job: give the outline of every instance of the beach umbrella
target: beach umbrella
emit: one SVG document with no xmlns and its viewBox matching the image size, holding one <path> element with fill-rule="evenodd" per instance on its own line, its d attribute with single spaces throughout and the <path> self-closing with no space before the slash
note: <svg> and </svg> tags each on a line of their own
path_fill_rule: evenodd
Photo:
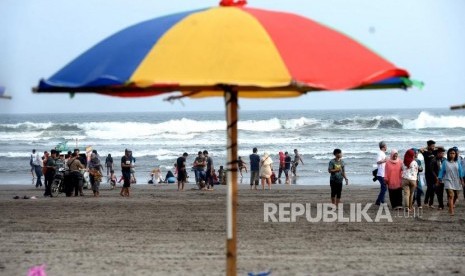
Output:
<svg viewBox="0 0 465 276">
<path fill-rule="evenodd" d="M 417 83 L 409 79 L 409 74 L 355 41 L 337 31 L 322 25 L 310 19 L 294 14 L 246 7 L 246 1 L 231 1 L 222 0 L 219 7 L 189 11 L 152 19 L 129 27 L 107 38 L 85 52 L 49 78 L 41 81 L 34 91 L 52 93 L 66 92 L 71 93 L 97 93 L 114 96 L 127 97 L 151 96 L 178 91 L 172 98 L 185 97 L 197 98 L 215 96 L 224 97 L 226 107 L 228 168 L 227 221 L 227 275 L 236 275 L 236 217 L 237 195 L 237 116 L 238 98 L 270 98 L 295 97 L 313 91 L 398 88 L 405 89 Z"/>
<path fill-rule="evenodd" d="M 5 92 L 6 88 L 4 86 L 0 86 L 0 98 L 5 99 L 11 99 L 11 96 L 5 94 Z"/>
</svg>

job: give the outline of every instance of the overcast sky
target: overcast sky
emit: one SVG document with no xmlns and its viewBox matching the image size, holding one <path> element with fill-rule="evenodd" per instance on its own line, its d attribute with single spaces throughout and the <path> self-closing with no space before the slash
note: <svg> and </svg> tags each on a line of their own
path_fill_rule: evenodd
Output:
<svg viewBox="0 0 465 276">
<path fill-rule="evenodd" d="M 392 62 L 398 67 L 407 69 L 413 78 L 424 81 L 426 85 L 423 90 L 372 91 L 335 93 L 312 93 L 296 99 L 264 100 L 240 100 L 241 110 L 305 109 L 364 108 L 445 108 L 451 105 L 465 102 L 465 93 L 462 82 L 465 77 L 465 15 L 465 1 L 461 0 L 394 0 L 386 1 L 364 0 L 339 1 L 333 0 L 249 0 L 249 7 L 292 12 L 311 18 L 351 36 Z M 48 78 L 74 58 L 106 37 L 126 27 L 145 20 L 173 13 L 218 5 L 219 0 L 197 0 L 193 1 L 179 0 L 161 1 L 125 0 L 86 0 L 74 1 L 52 0 L 0 0 L 0 86 L 6 86 L 7 94 L 13 96 L 12 100 L 0 100 L 0 113 L 83 112 L 105 111 L 110 112 L 224 110 L 222 98 L 194 100 L 186 99 L 182 102 L 168 103 L 163 101 L 164 96 L 135 99 L 122 99 L 98 95 L 77 95 L 72 100 L 68 94 L 54 95 L 44 94 L 38 95 L 31 93 L 31 87 L 36 86 L 41 78 Z"/>
</svg>

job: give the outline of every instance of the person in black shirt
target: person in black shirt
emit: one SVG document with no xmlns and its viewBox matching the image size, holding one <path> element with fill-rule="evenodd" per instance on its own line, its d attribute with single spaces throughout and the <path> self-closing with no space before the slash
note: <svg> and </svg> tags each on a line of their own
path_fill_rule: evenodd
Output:
<svg viewBox="0 0 465 276">
<path fill-rule="evenodd" d="M 107 171 L 107 178 L 110 174 L 112 172 L 110 171 L 114 169 L 113 166 L 113 159 L 111 155 L 112 154 L 108 154 L 107 158 L 106 156 L 105 164 Z"/>
<path fill-rule="evenodd" d="M 259 176 L 260 160 L 260 156 L 257 154 L 258 150 L 257 148 L 253 148 L 253 154 L 252 154 L 249 156 L 250 160 L 250 169 L 251 173 L 250 182 L 250 189 L 254 189 L 252 188 L 254 187 L 256 191 L 259 184 Z"/>
<path fill-rule="evenodd" d="M 45 191 L 44 195 L 45 197 L 52 196 L 51 191 L 51 185 L 53 181 L 56 171 L 56 154 L 57 154 L 56 150 L 51 150 L 51 155 L 47 159 L 45 165 L 46 169 L 45 178 Z"/>
<path fill-rule="evenodd" d="M 121 165 L 124 182 L 120 195 L 124 197 L 125 196 L 129 197 L 129 190 L 131 182 L 131 169 L 133 166 L 132 162 L 131 151 L 127 149 L 125 150 L 125 154 L 121 159 Z"/>
<path fill-rule="evenodd" d="M 424 204 L 432 208 L 434 199 L 435 189 L 436 180 L 433 174 L 431 166 L 432 162 L 432 160 L 435 156 L 435 141 L 431 140 L 427 141 L 427 148 L 424 148 L 420 150 L 422 152 L 424 159 L 425 167 L 424 165 L 425 173 L 425 178 L 427 186 L 427 190 L 425 195 Z"/>
<path fill-rule="evenodd" d="M 291 168 L 292 159 L 288 152 L 285 152 L 284 165 L 284 171 L 286 178 L 286 184 L 290 184 L 289 172 Z"/>
<path fill-rule="evenodd" d="M 207 190 L 213 190 L 214 185 L 213 176 L 214 169 L 213 160 L 209 155 L 208 151 L 204 149 L 203 154 L 207 162 L 206 171 L 206 178 Z"/>
<path fill-rule="evenodd" d="M 177 164 L 178 176 L 178 191 L 183 191 L 184 189 L 184 185 L 187 179 L 186 162 L 186 158 L 187 160 L 188 153 L 184 152 L 182 156 L 178 158 L 176 164 Z"/>
<path fill-rule="evenodd" d="M 444 190 L 444 183 L 440 182 L 438 178 L 439 172 L 443 163 L 445 159 L 444 155 L 446 150 L 442 147 L 438 147 L 436 155 L 432 160 L 430 165 L 431 165 L 432 174 L 434 179 L 435 187 L 434 191 L 436 194 L 438 202 L 438 210 L 443 210 L 444 208 L 443 198 Z"/>
</svg>

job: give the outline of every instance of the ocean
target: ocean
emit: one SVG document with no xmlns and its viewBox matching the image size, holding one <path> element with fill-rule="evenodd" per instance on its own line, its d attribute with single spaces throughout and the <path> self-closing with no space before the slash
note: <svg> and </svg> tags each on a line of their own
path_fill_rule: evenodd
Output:
<svg viewBox="0 0 465 276">
<path fill-rule="evenodd" d="M 379 141 L 385 141 L 390 149 L 395 148 L 399 150 L 401 158 L 406 149 L 424 147 L 430 138 L 446 148 L 454 146 L 465 149 L 465 112 L 442 109 L 410 110 L 359 110 L 249 111 L 239 111 L 239 154 L 247 163 L 253 147 L 257 147 L 260 155 L 266 151 L 270 153 L 277 171 L 278 151 L 288 151 L 293 157 L 293 150 L 297 148 L 302 155 L 304 164 L 298 166 L 298 177 L 293 179 L 292 183 L 298 185 L 320 185 L 329 183 L 327 167 L 335 147 L 342 150 L 350 183 L 358 185 L 373 184 L 371 174 L 375 161 Z M 226 133 L 225 112 L 128 113 L 66 114 L 0 114 L 0 184 L 31 184 L 29 160 L 32 148 L 40 152 L 49 151 L 59 143 L 66 142 L 69 148 L 91 146 L 98 151 L 103 164 L 106 156 L 110 153 L 118 165 L 125 148 L 131 149 L 136 160 L 136 175 L 139 183 L 147 183 L 150 170 L 159 165 L 164 173 L 172 169 L 177 157 L 184 152 L 189 152 L 188 163 L 193 162 L 197 152 L 206 149 L 214 160 L 215 168 L 225 164 L 226 156 Z M 249 184 L 249 174 L 245 174 L 239 181 L 243 184 Z M 118 168 L 116 172 L 118 177 L 122 174 Z M 193 172 L 188 172 L 192 180 L 194 176 Z"/>
</svg>

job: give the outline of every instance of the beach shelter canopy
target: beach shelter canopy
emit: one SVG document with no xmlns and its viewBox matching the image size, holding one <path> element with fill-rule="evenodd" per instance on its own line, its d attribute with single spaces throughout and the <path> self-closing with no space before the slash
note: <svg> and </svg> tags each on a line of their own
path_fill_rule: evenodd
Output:
<svg viewBox="0 0 465 276">
<path fill-rule="evenodd" d="M 40 81 L 34 92 L 90 92 L 125 97 L 151 96 L 174 91 L 181 92 L 180 96 L 199 97 L 224 96 L 226 105 L 227 132 L 228 146 L 227 247 L 227 275 L 236 275 L 236 229 L 237 179 L 237 97 L 264 98 L 295 97 L 311 91 L 380 88 L 407 88 L 416 83 L 409 80 L 409 73 L 381 57 L 357 42 L 337 31 L 298 15 L 245 7 L 245 1 L 222 0 L 219 7 L 184 12 L 152 19 L 127 28 L 105 39 L 78 57 L 48 79 Z"/>
<path fill-rule="evenodd" d="M 465 109 L 465 104 L 461 105 L 455 105 L 450 107 L 451 110 Z"/>
</svg>

